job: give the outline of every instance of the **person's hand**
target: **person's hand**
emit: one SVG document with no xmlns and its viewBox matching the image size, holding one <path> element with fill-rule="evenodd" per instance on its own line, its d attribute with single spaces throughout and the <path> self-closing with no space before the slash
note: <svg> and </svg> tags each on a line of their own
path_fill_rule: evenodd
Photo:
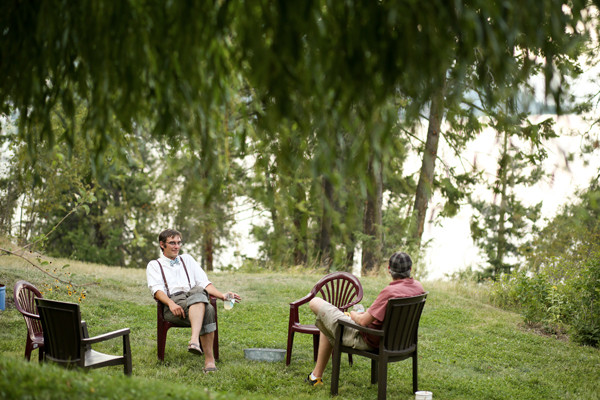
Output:
<svg viewBox="0 0 600 400">
<path fill-rule="evenodd" d="M 176 303 L 175 302 L 171 302 L 171 304 L 169 304 L 169 308 L 172 313 L 176 316 L 180 317 L 181 318 L 185 318 L 185 312 L 183 308 Z"/>
<path fill-rule="evenodd" d="M 241 297 L 236 293 L 230 291 L 230 292 L 225 293 L 224 297 L 227 298 L 228 296 L 226 295 L 231 294 L 235 300 L 235 302 L 239 303 L 241 301 Z"/>
</svg>

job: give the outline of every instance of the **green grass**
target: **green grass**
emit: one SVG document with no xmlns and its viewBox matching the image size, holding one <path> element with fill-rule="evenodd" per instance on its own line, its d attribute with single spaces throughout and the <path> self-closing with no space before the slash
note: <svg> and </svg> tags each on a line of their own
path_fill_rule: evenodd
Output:
<svg viewBox="0 0 600 400">
<path fill-rule="evenodd" d="M 311 388 L 302 381 L 313 366 L 311 337 L 297 333 L 290 367 L 280 363 L 254 362 L 245 359 L 243 349 L 251 347 L 286 348 L 289 302 L 305 295 L 322 274 L 312 271 L 289 273 L 210 273 L 209 278 L 222 290 L 235 290 L 243 296 L 243 302 L 230 311 L 218 309 L 221 360 L 218 374 L 202 375 L 203 358 L 191 355 L 186 351 L 189 329 L 171 329 L 168 335 L 165 362 L 158 362 L 156 356 L 156 322 L 155 305 L 145 284 L 145 271 L 55 260 L 52 264 L 61 265 L 68 262 L 76 282 L 100 281 L 98 285 L 89 287 L 87 297 L 82 304 L 82 316 L 87 321 L 91 336 L 124 327 L 130 327 L 133 358 L 133 378 L 124 378 L 121 367 L 111 367 L 87 372 L 67 371 L 55 366 L 38 364 L 35 350 L 30 363 L 23 361 L 26 329 L 23 319 L 12 304 L 12 287 L 17 279 L 26 279 L 39 287 L 51 280 L 14 257 L 2 256 L 0 260 L 0 282 L 6 285 L 7 309 L 0 314 L 0 399 L 63 399 L 76 398 L 139 399 L 234 399 L 329 399 L 330 366 L 325 372 L 325 387 Z M 518 315 L 489 306 L 484 302 L 485 294 L 475 289 L 466 290 L 455 285 L 437 282 L 424 284 L 430 292 L 420 326 L 419 359 L 419 388 L 433 392 L 435 399 L 598 399 L 600 391 L 600 350 L 537 335 L 524 329 Z M 376 398 L 377 388 L 369 383 L 370 361 L 356 356 L 351 368 L 344 357 L 338 399 Z M 411 389 L 411 362 L 390 363 L 388 383 L 388 399 L 414 399 Z M 361 278 L 365 292 L 364 304 L 369 305 L 388 280 L 381 277 Z M 120 341 L 116 340 L 97 347 L 99 351 L 120 352 Z M 62 300 L 73 300 L 63 291 L 54 291 L 44 296 Z M 306 323 L 314 319 L 307 308 L 302 317 Z"/>
</svg>

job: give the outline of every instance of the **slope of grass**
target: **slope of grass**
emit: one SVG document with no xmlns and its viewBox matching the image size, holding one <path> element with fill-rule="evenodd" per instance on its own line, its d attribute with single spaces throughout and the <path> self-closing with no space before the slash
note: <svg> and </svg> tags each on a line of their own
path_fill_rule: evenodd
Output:
<svg viewBox="0 0 600 400">
<path fill-rule="evenodd" d="M 310 388 L 302 380 L 312 368 L 312 339 L 308 335 L 296 334 L 291 366 L 287 367 L 282 363 L 253 362 L 245 359 L 243 349 L 253 347 L 286 348 L 289 302 L 304 296 L 321 276 L 321 272 L 269 273 L 210 273 L 209 277 L 220 290 L 235 290 L 243 296 L 243 302 L 230 311 L 218 309 L 221 359 L 216 374 L 202 375 L 203 359 L 186 352 L 189 329 L 170 329 L 168 336 L 165 362 L 158 362 L 156 356 L 156 309 L 145 283 L 145 271 L 141 269 L 125 269 L 53 259 L 53 265 L 71 264 L 66 270 L 71 271 L 75 283 L 100 282 L 87 288 L 87 297 L 82 304 L 82 316 L 88 323 L 91 336 L 124 327 L 130 327 L 133 358 L 133 377 L 126 378 L 118 366 L 88 372 L 66 371 L 54 366 L 38 364 L 35 350 L 30 363 L 22 362 L 26 330 L 23 319 L 12 303 L 12 287 L 17 279 L 26 279 L 39 287 L 52 280 L 14 257 L 2 256 L 0 260 L 0 282 L 7 286 L 7 309 L 0 314 L 0 399 L 131 398 L 163 399 L 168 398 L 220 399 L 224 398 L 329 399 L 330 367 L 326 370 L 324 387 Z M 491 307 L 480 300 L 486 295 L 476 295 L 444 283 L 424 283 L 430 293 L 421 322 L 419 349 L 419 389 L 432 391 L 437 399 L 598 399 L 600 391 L 600 352 L 595 349 L 536 335 L 521 328 L 519 315 Z M 354 366 L 343 363 L 338 399 L 375 398 L 377 389 L 369 383 L 370 361 L 355 356 Z M 389 365 L 388 398 L 412 400 L 410 360 Z M 388 280 L 381 277 L 365 277 L 361 279 L 365 293 L 364 304 L 368 306 Z M 120 341 L 98 345 L 97 351 L 120 352 Z M 44 295 L 49 298 L 76 301 L 62 289 Z M 307 308 L 301 318 L 307 323 L 314 318 Z"/>
</svg>

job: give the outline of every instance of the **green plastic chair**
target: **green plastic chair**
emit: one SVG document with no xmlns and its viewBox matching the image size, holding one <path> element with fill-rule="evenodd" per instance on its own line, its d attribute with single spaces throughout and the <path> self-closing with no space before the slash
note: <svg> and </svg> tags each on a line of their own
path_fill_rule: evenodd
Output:
<svg viewBox="0 0 600 400">
<path fill-rule="evenodd" d="M 92 337 L 86 337 L 82 324 L 79 304 L 58 301 L 40 298 L 35 298 L 40 316 L 43 330 L 45 353 L 45 360 L 66 367 L 78 367 L 86 369 L 94 369 L 108 366 L 123 365 L 125 375 L 132 375 L 132 361 L 129 334 L 131 329 L 127 328 Z M 90 347 L 94 344 L 122 336 L 123 344 L 123 350 L 122 355 L 110 355 L 95 351 Z"/>
</svg>

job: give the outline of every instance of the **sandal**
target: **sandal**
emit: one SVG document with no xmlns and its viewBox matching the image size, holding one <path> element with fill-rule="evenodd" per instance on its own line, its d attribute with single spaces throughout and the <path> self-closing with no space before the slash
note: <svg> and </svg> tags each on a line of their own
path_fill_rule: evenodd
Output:
<svg viewBox="0 0 600 400">
<path fill-rule="evenodd" d="M 207 374 L 209 373 L 218 371 L 217 367 L 205 367 L 201 370 L 205 373 L 203 374 Z"/>
<path fill-rule="evenodd" d="M 203 353 L 203 352 L 199 345 L 193 343 L 189 343 L 188 348 L 188 352 L 199 355 L 202 355 Z"/>
</svg>

